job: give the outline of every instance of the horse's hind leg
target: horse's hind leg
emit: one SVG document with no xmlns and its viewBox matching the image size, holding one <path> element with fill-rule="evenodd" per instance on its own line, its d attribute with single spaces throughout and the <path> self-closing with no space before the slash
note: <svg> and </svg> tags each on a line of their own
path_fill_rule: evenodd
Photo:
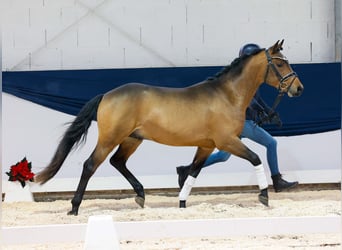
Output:
<svg viewBox="0 0 342 250">
<path fill-rule="evenodd" d="M 68 215 L 78 215 L 78 213 L 79 207 L 82 201 L 84 193 L 90 178 L 94 173 L 98 167 L 103 161 L 113 148 L 115 146 L 111 147 L 107 147 L 109 148 L 102 147 L 98 144 L 93 152 L 89 158 L 84 162 L 83 169 L 80 181 L 78 185 L 77 189 L 71 202 L 72 204 L 72 210 L 68 212 Z"/>
<path fill-rule="evenodd" d="M 196 154 L 190 168 L 188 177 L 187 178 L 179 194 L 179 201 L 180 199 L 179 207 L 184 208 L 186 207 L 186 201 L 189 195 L 197 177 L 199 174 L 203 165 L 208 157 L 212 152 L 215 149 L 211 148 L 200 148 L 200 146 L 197 150 Z"/>
<path fill-rule="evenodd" d="M 142 207 L 144 207 L 145 197 L 144 188 L 143 186 L 137 179 L 127 168 L 126 164 L 127 160 L 135 151 L 142 141 L 141 139 L 131 137 L 127 137 L 120 145 L 118 149 L 115 153 L 110 159 L 110 163 L 125 177 L 132 186 L 137 195 L 135 199 L 136 203 Z"/>
</svg>

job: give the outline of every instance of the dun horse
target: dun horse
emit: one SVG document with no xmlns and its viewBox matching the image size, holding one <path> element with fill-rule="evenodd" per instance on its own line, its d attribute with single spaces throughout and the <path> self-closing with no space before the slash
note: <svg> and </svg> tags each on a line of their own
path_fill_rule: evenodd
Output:
<svg viewBox="0 0 342 250">
<path fill-rule="evenodd" d="M 281 53 L 283 41 L 279 41 L 267 49 L 261 49 L 250 55 L 237 58 L 214 77 L 194 85 L 184 88 L 173 88 L 157 87 L 136 83 L 131 83 L 121 86 L 106 93 L 95 97 L 84 106 L 63 136 L 49 165 L 36 175 L 36 182 L 43 184 L 55 176 L 72 148 L 85 138 L 91 122 L 97 115 L 98 135 L 97 145 L 88 159 L 84 162 L 82 174 L 79 184 L 72 200 L 72 209 L 68 214 L 77 215 L 88 181 L 99 166 L 112 151 L 115 147 L 120 146 L 110 159 L 110 163 L 125 177 L 132 186 L 137 195 L 135 201 L 143 208 L 145 195 L 143 186 L 129 170 L 126 165 L 127 161 L 144 139 L 172 146 L 196 146 L 197 149 L 189 175 L 179 195 L 180 207 L 184 207 L 196 177 L 199 175 L 202 165 L 215 148 L 229 152 L 248 161 L 254 166 L 260 191 L 259 201 L 268 206 L 267 182 L 263 166 L 259 157 L 242 143 L 239 137 L 243 127 L 246 109 L 259 86 L 264 82 L 278 89 L 280 93 L 286 93 L 291 97 L 300 95 L 304 89 L 302 84 L 285 57 Z"/>
</svg>

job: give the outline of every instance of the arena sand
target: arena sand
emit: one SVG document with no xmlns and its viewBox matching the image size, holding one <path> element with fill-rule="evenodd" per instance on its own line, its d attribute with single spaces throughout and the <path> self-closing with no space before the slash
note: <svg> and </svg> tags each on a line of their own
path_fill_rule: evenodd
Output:
<svg viewBox="0 0 342 250">
<path fill-rule="evenodd" d="M 78 216 L 68 216 L 67 213 L 71 207 L 70 200 L 58 200 L 50 202 L 18 202 L 2 204 L 2 226 L 8 227 L 21 226 L 55 224 L 64 224 L 87 223 L 89 216 L 96 215 L 112 215 L 114 221 L 176 220 L 235 218 L 256 217 L 318 216 L 341 215 L 341 190 L 316 190 L 314 191 L 296 191 L 280 193 L 270 192 L 270 207 L 265 207 L 258 202 L 256 193 L 212 194 L 194 194 L 189 197 L 186 209 L 178 209 L 178 197 L 173 195 L 146 195 L 145 208 L 140 208 L 134 201 L 134 197 L 118 199 L 94 199 L 84 200 L 81 205 Z M 196 249 L 299 249 L 341 249 L 341 234 L 310 234 L 308 235 L 284 235 L 262 236 L 247 236 L 223 238 L 214 238 L 162 239 L 138 241 L 130 241 L 124 240 L 120 242 L 121 249 L 175 250 Z M 76 242 L 71 244 L 58 244 L 14 245 L 2 247 L 5 249 L 83 249 L 83 242 Z"/>
</svg>

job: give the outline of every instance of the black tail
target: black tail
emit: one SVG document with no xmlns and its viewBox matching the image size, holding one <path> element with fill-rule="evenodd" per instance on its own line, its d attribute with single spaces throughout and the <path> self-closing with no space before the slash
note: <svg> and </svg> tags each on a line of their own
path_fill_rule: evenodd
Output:
<svg viewBox="0 0 342 250">
<path fill-rule="evenodd" d="M 87 133 L 93 119 L 95 118 L 100 101 L 101 102 L 103 95 L 98 95 L 85 104 L 75 119 L 66 131 L 62 139 L 59 144 L 55 153 L 49 165 L 43 170 L 37 174 L 34 181 L 43 184 L 52 178 L 58 172 L 67 156 L 75 145 L 82 141 L 85 141 Z"/>
</svg>

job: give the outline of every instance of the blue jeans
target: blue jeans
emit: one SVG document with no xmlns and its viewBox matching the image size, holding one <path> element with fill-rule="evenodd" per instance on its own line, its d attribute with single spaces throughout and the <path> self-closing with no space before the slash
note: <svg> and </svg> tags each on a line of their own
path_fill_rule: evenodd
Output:
<svg viewBox="0 0 342 250">
<path fill-rule="evenodd" d="M 271 172 L 272 176 L 279 174 L 277 155 L 277 142 L 268 132 L 251 120 L 245 120 L 244 127 L 241 134 L 241 138 L 247 138 L 253 141 L 266 147 L 267 151 L 267 159 L 269 168 Z M 223 151 L 219 151 L 211 154 L 205 162 L 203 168 L 209 166 L 215 163 L 227 161 L 231 155 L 230 153 Z"/>
</svg>

